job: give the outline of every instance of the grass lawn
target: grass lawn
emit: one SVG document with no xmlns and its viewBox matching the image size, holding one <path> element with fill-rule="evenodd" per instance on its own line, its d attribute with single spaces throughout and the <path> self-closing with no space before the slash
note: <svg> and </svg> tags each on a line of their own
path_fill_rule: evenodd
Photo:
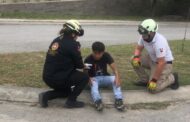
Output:
<svg viewBox="0 0 190 122">
<path fill-rule="evenodd" d="M 137 21 L 141 21 L 147 18 L 147 16 L 128 16 L 106 15 L 89 15 L 71 14 L 66 14 L 55 12 L 45 12 L 47 13 L 41 12 L 26 12 L 17 11 L 13 12 L 0 12 L 0 18 L 18 19 L 41 19 L 45 20 L 52 19 L 67 19 L 65 20 L 74 19 L 91 20 L 126 20 Z M 182 21 L 187 21 L 183 18 L 175 19 L 171 17 L 163 17 L 155 16 L 154 19 L 156 19 L 158 21 L 177 21 L 175 22 Z"/>
<path fill-rule="evenodd" d="M 46 87 L 42 80 L 42 71 L 45 58 L 45 52 L 32 52 L 30 53 L 20 53 L 4 54 L 0 54 L 0 84 L 10 84 L 18 86 L 42 87 Z M 127 44 L 129 45 L 124 45 L 108 46 L 107 49 L 113 56 L 116 62 L 121 76 L 123 89 L 138 89 L 141 87 L 137 87 L 132 84 L 132 80 L 133 81 L 138 79 L 137 75 L 134 72 L 132 67 L 130 64 L 130 58 L 132 54 L 135 44 Z M 182 47 L 181 45 L 182 41 L 180 40 L 176 40 L 178 41 L 171 41 L 170 44 L 175 58 L 174 65 L 174 71 L 176 71 L 179 73 L 180 83 L 182 85 L 190 85 L 190 65 L 189 67 L 190 59 L 190 40 L 186 41 L 185 40 L 185 45 L 184 52 L 181 51 Z M 82 48 L 82 53 L 84 57 L 88 55 L 91 52 L 89 48 Z"/>
<path fill-rule="evenodd" d="M 22 19 L 74 19 L 72 18 L 78 19 L 82 19 L 95 20 L 93 19 L 98 20 L 142 20 L 146 18 L 147 17 L 137 16 L 114 16 L 108 15 L 110 16 L 106 15 L 108 16 L 102 15 L 69 15 L 58 13 L 48 13 L 32 12 L 29 13 L 25 12 L 1 12 L 0 14 L 0 18 L 10 18 L 15 19 L 13 18 Z"/>
</svg>

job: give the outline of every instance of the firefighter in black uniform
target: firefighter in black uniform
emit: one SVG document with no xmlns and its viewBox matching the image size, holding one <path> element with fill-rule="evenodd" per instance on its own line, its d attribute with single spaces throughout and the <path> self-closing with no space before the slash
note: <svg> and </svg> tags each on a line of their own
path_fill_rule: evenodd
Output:
<svg viewBox="0 0 190 122">
<path fill-rule="evenodd" d="M 44 81 L 52 90 L 44 92 L 39 95 L 39 102 L 42 108 L 43 107 L 48 107 L 48 100 L 51 100 L 57 98 L 67 98 L 67 100 L 64 106 L 68 108 L 79 108 L 84 106 L 84 102 L 77 101 L 77 98 L 82 91 L 85 87 L 89 80 L 89 79 L 88 75 L 76 69 L 83 69 L 84 65 L 82 59 L 80 49 L 80 43 L 76 41 L 78 37 L 83 35 L 84 34 L 84 30 L 82 28 L 80 24 L 77 20 L 70 20 L 63 24 L 63 28 L 60 32 L 60 36 L 53 40 L 49 47 L 46 58 L 43 71 L 43 79 Z"/>
</svg>

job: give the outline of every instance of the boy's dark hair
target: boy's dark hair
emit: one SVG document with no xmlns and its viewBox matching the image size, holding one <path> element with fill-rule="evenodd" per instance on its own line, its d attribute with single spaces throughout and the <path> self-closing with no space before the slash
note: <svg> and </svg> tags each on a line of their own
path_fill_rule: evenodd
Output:
<svg viewBox="0 0 190 122">
<path fill-rule="evenodd" d="M 105 45 L 101 42 L 97 42 L 99 41 L 95 42 L 92 44 L 92 51 L 95 52 L 104 52 L 105 50 Z"/>
</svg>

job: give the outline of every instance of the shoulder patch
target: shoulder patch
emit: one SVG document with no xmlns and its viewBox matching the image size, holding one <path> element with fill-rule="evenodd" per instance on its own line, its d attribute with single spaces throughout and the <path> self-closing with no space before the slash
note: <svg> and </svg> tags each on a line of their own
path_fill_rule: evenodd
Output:
<svg viewBox="0 0 190 122">
<path fill-rule="evenodd" d="M 60 43 L 56 42 L 52 44 L 51 49 L 52 50 L 54 51 L 58 49 L 59 48 L 59 44 Z"/>
</svg>

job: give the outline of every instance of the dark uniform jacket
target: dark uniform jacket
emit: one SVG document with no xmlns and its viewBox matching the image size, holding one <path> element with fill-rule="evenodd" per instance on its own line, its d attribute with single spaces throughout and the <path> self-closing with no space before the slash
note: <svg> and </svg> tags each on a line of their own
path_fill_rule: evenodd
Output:
<svg viewBox="0 0 190 122">
<path fill-rule="evenodd" d="M 46 81 L 65 81 L 69 77 L 71 73 L 77 69 L 80 69 L 84 67 L 84 66 L 81 55 L 80 48 L 80 43 L 74 40 L 70 37 L 64 37 L 60 36 L 53 40 L 54 41 L 50 44 L 49 49 L 47 53 L 43 71 L 43 80 Z"/>
</svg>

